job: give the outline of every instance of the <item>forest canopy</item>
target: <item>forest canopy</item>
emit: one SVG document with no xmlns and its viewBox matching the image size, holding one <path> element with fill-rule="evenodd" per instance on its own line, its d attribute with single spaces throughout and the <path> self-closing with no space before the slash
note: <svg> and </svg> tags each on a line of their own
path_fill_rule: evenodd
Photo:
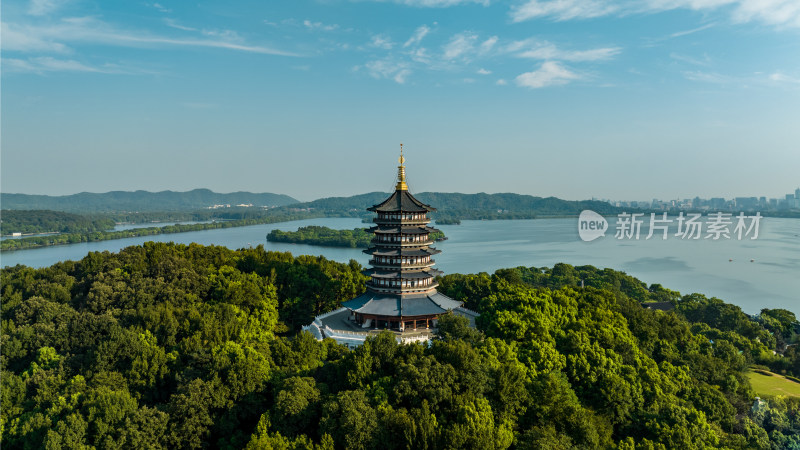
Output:
<svg viewBox="0 0 800 450">
<path fill-rule="evenodd" d="M 113 253 L 89 253 L 85 258 L 38 269 L 21 266 L 6 268 L 0 274 L 2 301 L 2 414 L 0 421 L 3 448 L 276 448 L 283 449 L 586 448 L 789 448 L 800 443 L 797 399 L 776 397 L 757 403 L 744 371 L 754 363 L 791 375 L 800 375 L 800 361 L 794 347 L 798 323 L 792 312 L 767 309 L 754 319 L 722 301 L 697 294 L 683 296 L 659 285 L 648 286 L 621 272 L 587 266 L 522 267 L 469 275 L 454 274 L 440 278 L 441 290 L 481 313 L 476 330 L 454 315 L 441 318 L 437 338 L 428 344 L 399 344 L 387 331 L 352 351 L 329 340 L 319 342 L 299 327 L 365 289 L 359 263 L 342 264 L 322 258 L 264 251 L 262 247 L 234 251 L 223 247 L 148 243 Z M 664 312 L 641 308 L 646 301 L 669 301 L 676 309 Z"/>
<path fill-rule="evenodd" d="M 0 232 L 3 236 L 15 233 L 29 234 L 34 233 L 86 233 L 114 229 L 115 223 L 110 217 L 87 216 L 47 210 L 3 210 L 1 213 Z"/>
</svg>

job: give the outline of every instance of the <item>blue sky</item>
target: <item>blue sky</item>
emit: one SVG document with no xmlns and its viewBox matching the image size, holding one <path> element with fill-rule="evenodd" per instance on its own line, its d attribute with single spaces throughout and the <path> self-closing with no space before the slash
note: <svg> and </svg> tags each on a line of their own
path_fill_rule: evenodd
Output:
<svg viewBox="0 0 800 450">
<path fill-rule="evenodd" d="M 2 5 L 2 179 L 2 192 L 62 194 L 116 190 L 185 190 L 202 187 L 224 192 L 241 190 L 284 193 L 303 200 L 391 189 L 400 141 L 405 144 L 412 191 L 511 192 L 576 199 L 595 197 L 622 199 L 755 196 L 781 197 L 800 185 L 800 3 L 796 0 L 540 0 L 496 1 L 424 0 L 371 1 L 365 0 L 178 2 L 111 2 L 68 0 L 6 1 Z"/>
</svg>

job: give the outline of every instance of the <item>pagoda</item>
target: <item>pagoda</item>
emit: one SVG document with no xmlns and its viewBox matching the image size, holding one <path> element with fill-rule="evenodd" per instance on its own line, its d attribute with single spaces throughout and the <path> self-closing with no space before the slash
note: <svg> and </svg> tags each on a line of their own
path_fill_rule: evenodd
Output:
<svg viewBox="0 0 800 450">
<path fill-rule="evenodd" d="M 406 182 L 405 161 L 401 146 L 397 180 L 394 191 L 385 201 L 366 209 L 377 214 L 373 221 L 375 225 L 367 230 L 374 234 L 370 248 L 363 251 L 371 256 L 368 269 L 363 272 L 370 277 L 364 293 L 343 303 L 343 307 L 316 317 L 313 322 L 302 328 L 318 339 L 330 338 L 353 349 L 364 343 L 367 336 L 387 330 L 395 334 L 398 342 L 424 342 L 430 340 L 436 327 L 439 316 L 451 312 L 466 317 L 474 328 L 478 314 L 463 307 L 462 303 L 438 292 L 435 277 L 443 272 L 433 268 L 435 262 L 431 257 L 441 252 L 430 245 L 434 244 L 430 234 L 439 231 L 429 226 L 430 220 L 428 215 L 434 208 L 419 201 L 410 193 Z"/>
<path fill-rule="evenodd" d="M 431 257 L 441 251 L 431 247 L 433 241 L 430 235 L 438 230 L 429 226 L 430 220 L 427 215 L 436 209 L 416 199 L 408 190 L 401 143 L 397 182 L 394 193 L 384 201 L 367 209 L 378 214 L 373 220 L 376 225 L 366 231 L 374 233 L 371 247 L 363 251 L 372 257 L 369 262 L 371 268 L 363 272 L 371 278 L 366 284 L 366 292 L 342 304 L 351 311 L 351 320 L 365 328 L 391 329 L 401 332 L 408 329 L 431 328 L 439 316 L 459 307 L 462 303 L 437 292 L 436 276 L 441 275 L 442 271 L 432 268 L 435 262 Z"/>
</svg>

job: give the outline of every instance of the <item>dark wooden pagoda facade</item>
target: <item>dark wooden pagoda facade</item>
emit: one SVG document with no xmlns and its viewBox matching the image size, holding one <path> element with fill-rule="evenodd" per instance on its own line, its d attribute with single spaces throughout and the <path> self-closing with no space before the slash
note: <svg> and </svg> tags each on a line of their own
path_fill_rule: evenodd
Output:
<svg viewBox="0 0 800 450">
<path fill-rule="evenodd" d="M 405 175 L 404 159 L 401 146 L 400 164 L 398 168 L 398 179 L 394 193 L 382 203 L 373 206 L 367 209 L 378 214 L 374 219 L 375 226 L 369 229 L 374 235 L 371 247 L 363 251 L 372 256 L 369 262 L 371 267 L 364 272 L 370 276 L 365 293 L 344 303 L 351 312 L 351 319 L 365 328 L 386 328 L 399 331 L 433 327 L 438 317 L 460 306 L 461 302 L 456 301 L 438 292 L 435 277 L 443 272 L 433 268 L 435 262 L 431 256 L 441 252 L 430 246 L 434 243 L 429 234 L 439 231 L 429 226 L 430 220 L 427 216 L 434 208 L 419 201 L 409 193 Z"/>
</svg>

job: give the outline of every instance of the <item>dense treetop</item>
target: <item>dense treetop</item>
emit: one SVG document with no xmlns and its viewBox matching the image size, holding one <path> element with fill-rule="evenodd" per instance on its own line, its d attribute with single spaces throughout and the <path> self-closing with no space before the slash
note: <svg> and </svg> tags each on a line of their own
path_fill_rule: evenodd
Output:
<svg viewBox="0 0 800 450">
<path fill-rule="evenodd" d="M 791 374 L 800 374 L 800 360 L 793 347 L 798 324 L 792 312 L 766 309 L 755 321 L 734 306 L 696 294 L 684 296 L 657 285 L 649 286 L 620 272 L 559 264 L 552 268 L 513 268 L 491 274 L 451 275 L 441 278 L 441 290 L 482 313 L 474 330 L 459 317 L 442 317 L 438 337 L 428 345 L 401 345 L 387 332 L 351 351 L 328 340 L 319 343 L 299 327 L 363 291 L 365 278 L 358 263 L 342 264 L 321 258 L 249 249 L 234 251 L 222 247 L 148 243 L 116 253 L 91 253 L 82 260 L 40 269 L 17 266 L 0 272 L 2 303 L 2 444 L 4 448 L 268 448 L 290 449 L 579 448 L 786 448 L 799 444 L 800 418 L 796 399 L 773 398 L 753 407 L 753 393 L 743 371 L 753 363 Z M 673 301 L 676 311 L 647 311 L 640 301 Z"/>
<path fill-rule="evenodd" d="M 47 233 L 51 232 L 66 233 L 85 233 L 112 229 L 116 224 L 110 217 L 94 217 L 47 210 L 1 210 L 0 215 L 0 234 L 7 235 L 14 233 Z"/>
</svg>

